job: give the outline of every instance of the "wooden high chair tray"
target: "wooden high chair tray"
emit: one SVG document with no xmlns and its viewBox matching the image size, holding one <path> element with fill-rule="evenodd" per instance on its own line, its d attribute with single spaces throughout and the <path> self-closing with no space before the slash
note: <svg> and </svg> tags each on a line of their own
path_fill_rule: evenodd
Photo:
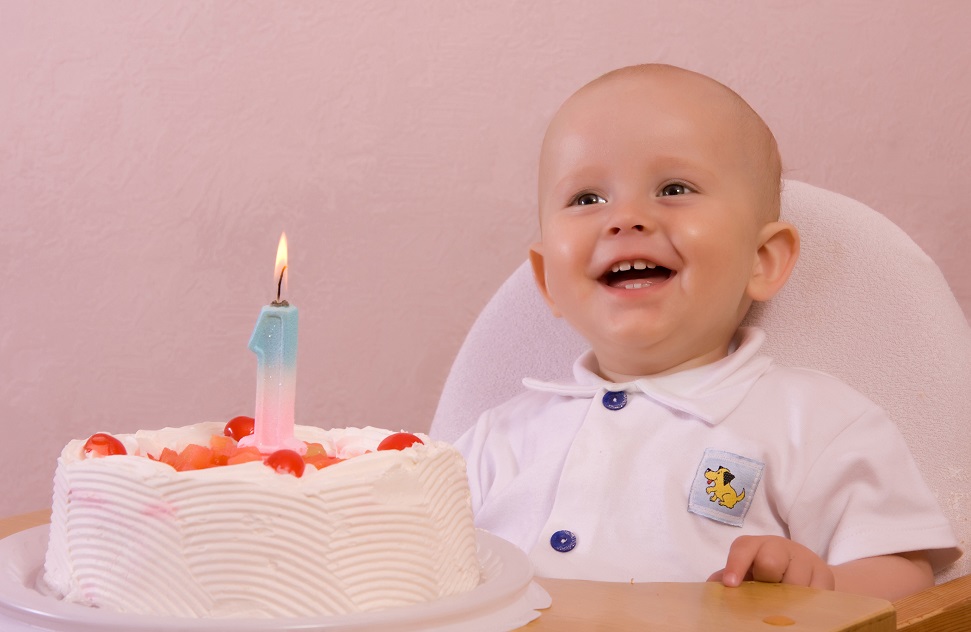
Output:
<svg viewBox="0 0 971 632">
<path fill-rule="evenodd" d="M 553 598 L 553 606 L 525 627 L 523 631 L 585 632 L 591 630 L 641 630 L 657 632 L 888 632 L 897 630 L 893 605 L 885 600 L 794 586 L 748 582 L 737 588 L 728 588 L 716 583 L 612 583 L 536 578 Z"/>
<path fill-rule="evenodd" d="M 541 616 L 520 629 L 525 632 L 547 631 L 570 632 L 645 630 L 664 632 L 751 632 L 890 632 L 896 629 L 894 608 L 885 600 L 803 588 L 747 582 L 735 590 L 708 583 L 676 584 L 669 583 L 649 584 L 610 583 L 538 578 L 534 580 L 552 595 L 552 607 L 541 611 Z M 0 538 L 49 522 L 50 510 L 34 512 L 0 520 Z"/>
</svg>

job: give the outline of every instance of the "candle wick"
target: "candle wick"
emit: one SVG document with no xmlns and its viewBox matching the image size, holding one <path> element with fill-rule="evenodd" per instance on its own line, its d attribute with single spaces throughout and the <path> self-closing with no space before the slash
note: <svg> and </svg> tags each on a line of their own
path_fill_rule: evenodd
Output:
<svg viewBox="0 0 971 632">
<path fill-rule="evenodd" d="M 282 283 L 284 275 L 288 266 L 284 265 L 281 270 L 281 272 L 278 283 L 277 293 L 277 297 L 275 302 L 280 302 L 281 294 Z"/>
</svg>

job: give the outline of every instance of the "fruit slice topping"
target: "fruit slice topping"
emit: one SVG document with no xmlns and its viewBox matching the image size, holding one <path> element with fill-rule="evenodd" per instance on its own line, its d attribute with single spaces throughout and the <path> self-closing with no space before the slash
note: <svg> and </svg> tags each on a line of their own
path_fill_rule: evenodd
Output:
<svg viewBox="0 0 971 632">
<path fill-rule="evenodd" d="M 321 443 L 307 443 L 307 452 L 303 455 L 303 459 L 306 464 L 311 465 L 319 469 L 338 463 L 344 460 L 335 456 L 329 456 Z"/>
<path fill-rule="evenodd" d="M 173 465 L 177 471 L 182 471 L 204 469 L 215 466 L 212 462 L 212 451 L 206 447 L 193 444 L 189 444 L 180 452 Z"/>
<path fill-rule="evenodd" d="M 226 425 L 224 429 L 225 436 L 230 437 L 237 442 L 244 437 L 254 433 L 255 423 L 254 418 L 246 416 L 237 416 L 230 420 Z"/>
<path fill-rule="evenodd" d="M 299 478 L 303 475 L 305 467 L 305 462 L 299 453 L 293 450 L 286 449 L 282 449 L 274 452 L 266 458 L 265 464 L 273 468 L 279 473 L 289 473 Z"/>
<path fill-rule="evenodd" d="M 401 450 L 410 447 L 416 443 L 423 444 L 423 441 L 415 435 L 410 433 L 395 433 L 388 436 L 380 442 L 377 448 L 378 451 L 389 450 Z"/>
<path fill-rule="evenodd" d="M 87 440 L 83 448 L 85 456 L 100 457 L 114 455 L 126 455 L 127 451 L 121 441 L 109 434 L 105 433 L 96 433 Z"/>
<path fill-rule="evenodd" d="M 359 453 L 342 454 L 339 446 L 330 445 L 327 449 L 322 443 L 308 442 L 306 453 L 302 455 L 295 451 L 284 449 L 265 456 L 255 447 L 239 448 L 238 439 L 253 433 L 253 417 L 238 416 L 232 419 L 224 426 L 224 435 L 212 435 L 207 445 L 190 444 L 178 451 L 165 446 L 158 455 L 146 453 L 141 455 L 153 461 L 164 463 L 179 471 L 197 470 L 256 461 L 261 461 L 278 472 L 301 477 L 308 464 L 319 470 L 341 462 Z M 127 454 L 124 445 L 117 439 L 105 433 L 99 433 L 90 437 L 84 447 L 85 453 L 94 456 L 105 456 L 113 454 Z M 377 450 L 402 450 L 424 442 L 414 434 L 401 432 L 388 435 L 377 445 Z M 362 446 L 359 454 L 365 454 L 373 451 Z"/>
</svg>

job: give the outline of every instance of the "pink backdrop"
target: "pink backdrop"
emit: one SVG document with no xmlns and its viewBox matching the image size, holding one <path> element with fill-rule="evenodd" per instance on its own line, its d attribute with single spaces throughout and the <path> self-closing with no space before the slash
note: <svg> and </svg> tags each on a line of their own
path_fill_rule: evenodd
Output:
<svg viewBox="0 0 971 632">
<path fill-rule="evenodd" d="M 214 2 L 162 0 L 65 2 L 0 0 L 0 264 L 3 300 L 0 309 L 0 475 L 5 482 L 0 515 L 47 506 L 55 456 L 67 440 L 101 430 L 122 431 L 224 418 L 253 410 L 256 359 L 245 347 L 260 306 L 271 298 L 275 247 L 282 229 L 290 236 L 291 299 L 301 310 L 297 413 L 299 423 L 426 429 L 449 365 L 475 315 L 535 239 L 535 158 L 545 123 L 560 102 L 579 85 L 612 67 L 653 60 L 678 64 L 710 74 L 734 87 L 760 111 L 778 135 L 789 176 L 868 202 L 902 226 L 939 263 L 967 312 L 971 313 L 969 261 L 971 144 L 971 4 L 958 0 L 923 3 L 830 0 L 676 3 L 640 0 L 541 2 Z"/>
</svg>

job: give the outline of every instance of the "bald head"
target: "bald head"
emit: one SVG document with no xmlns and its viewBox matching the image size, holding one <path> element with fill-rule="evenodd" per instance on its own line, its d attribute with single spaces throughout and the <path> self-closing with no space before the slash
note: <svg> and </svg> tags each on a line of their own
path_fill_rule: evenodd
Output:
<svg viewBox="0 0 971 632">
<path fill-rule="evenodd" d="M 698 125 L 710 128 L 712 141 L 729 160 L 736 163 L 758 193 L 756 219 L 763 223 L 778 219 L 780 206 L 781 160 L 775 138 L 761 117 L 733 90 L 709 77 L 677 67 L 660 64 L 645 64 L 617 69 L 601 76 L 582 87 L 563 104 L 551 122 L 544 140 L 540 163 L 540 199 L 552 184 L 545 181 L 555 144 L 562 140 L 579 111 L 599 108 L 598 116 L 620 118 L 620 108 L 637 108 L 637 116 L 651 117 L 660 112 L 678 112 L 694 118 Z"/>
<path fill-rule="evenodd" d="M 551 308 L 589 341 L 602 376 L 615 381 L 629 381 L 632 376 L 657 375 L 698 367 L 725 357 L 740 323 L 753 302 L 767 300 L 783 286 L 798 255 L 798 233 L 791 225 L 778 221 L 780 169 L 775 139 L 759 116 L 735 92 L 702 75 L 669 66 L 649 65 L 621 69 L 600 77 L 573 94 L 556 113 L 544 138 L 539 173 L 540 240 L 531 246 L 530 258 L 537 284 Z"/>
</svg>

